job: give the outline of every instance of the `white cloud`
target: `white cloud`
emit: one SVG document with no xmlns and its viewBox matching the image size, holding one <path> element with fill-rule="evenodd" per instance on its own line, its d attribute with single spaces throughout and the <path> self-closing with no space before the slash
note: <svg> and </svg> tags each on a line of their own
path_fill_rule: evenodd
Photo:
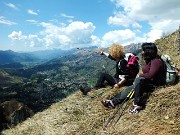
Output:
<svg viewBox="0 0 180 135">
<path fill-rule="evenodd" d="M 30 9 L 29 8 L 27 12 L 32 15 L 37 15 L 39 14 Z"/>
<path fill-rule="evenodd" d="M 0 24 L 11 25 L 15 25 L 17 23 L 7 20 L 6 19 L 4 16 L 0 16 Z"/>
<path fill-rule="evenodd" d="M 159 31 L 157 36 L 158 39 L 160 30 L 161 31 L 167 33 L 173 32 L 173 31 L 177 29 L 180 23 L 179 15 L 180 9 L 180 1 L 178 0 L 156 0 L 156 2 L 152 2 L 151 0 L 111 0 L 116 6 L 117 7 L 116 11 L 113 16 L 110 16 L 108 20 L 108 24 L 110 25 L 114 25 L 128 27 L 137 25 L 140 29 L 142 25 L 139 25 L 139 22 L 141 22 L 145 21 L 149 23 L 151 31 L 150 33 L 154 31 Z M 122 8 L 124 9 L 122 12 Z M 156 37 L 152 38 L 155 39 L 155 38 Z"/>
<path fill-rule="evenodd" d="M 115 16 L 114 17 L 110 16 L 108 20 L 108 24 L 111 25 L 117 25 L 127 27 L 134 22 L 132 21 L 134 20 L 132 20 L 127 16 L 120 12 L 119 13 L 115 13 Z"/>
<path fill-rule="evenodd" d="M 39 22 L 35 20 L 26 20 L 26 21 L 31 23 L 36 24 Z"/>
<path fill-rule="evenodd" d="M 17 31 L 13 31 L 10 35 L 7 36 L 13 40 L 17 40 L 21 41 L 27 39 L 27 36 L 22 35 L 22 32 L 21 31 L 15 32 Z"/>
<path fill-rule="evenodd" d="M 36 35 L 31 34 L 27 36 L 29 40 L 30 38 L 30 40 L 33 39 L 38 38 L 38 36 Z"/>
<path fill-rule="evenodd" d="M 169 33 L 173 32 L 173 31 L 178 29 L 178 24 L 180 24 L 180 18 L 179 20 L 175 20 L 167 19 L 166 20 L 162 20 L 158 21 L 158 23 L 155 21 L 150 22 L 151 27 L 152 25 L 152 30 L 157 29 L 161 30 L 163 34 L 164 33 Z"/>
<path fill-rule="evenodd" d="M 154 29 L 152 30 L 145 35 L 146 41 L 149 42 L 154 42 L 155 39 L 156 41 L 156 39 L 161 37 L 162 33 L 163 33 L 162 30 L 156 29 Z"/>
<path fill-rule="evenodd" d="M 55 25 L 51 23 L 47 23 L 43 22 L 38 24 L 43 27 L 43 30 L 39 32 L 39 35 L 31 34 L 27 35 L 23 35 L 21 31 L 15 32 L 17 31 L 14 31 L 10 34 L 7 36 L 13 41 L 19 41 L 24 42 L 31 47 L 36 47 L 40 44 L 45 47 L 48 48 L 58 48 L 63 49 L 65 50 L 74 48 L 81 47 L 96 45 L 100 42 L 98 38 L 92 34 L 94 31 L 95 30 L 95 26 L 90 22 L 84 23 L 85 22 L 80 22 L 76 21 L 78 22 L 73 22 L 66 26 L 67 25 Z M 31 21 L 29 22 L 33 22 L 35 21 Z"/>
<path fill-rule="evenodd" d="M 41 39 L 36 35 L 31 34 L 27 35 L 23 35 L 22 31 L 17 31 L 19 32 L 13 31 L 12 33 L 7 36 L 13 41 L 13 43 L 17 42 L 20 43 L 20 42 L 24 44 L 25 45 L 29 46 L 30 47 L 37 47 L 42 46 L 43 42 L 43 40 Z"/>
<path fill-rule="evenodd" d="M 95 29 L 95 27 L 91 22 L 87 22 L 87 23 L 76 21 L 78 22 L 73 22 L 71 23 L 67 26 L 62 26 L 64 25 L 57 26 L 50 23 L 41 23 L 41 26 L 44 27 L 44 30 L 39 33 L 44 36 L 44 40 L 45 42 L 47 47 L 54 46 L 59 47 L 62 49 L 70 49 L 78 47 L 90 46 L 93 43 L 95 43 L 95 41 L 92 41 L 95 39 L 92 34 Z"/>
<path fill-rule="evenodd" d="M 94 46 L 100 46 L 102 42 L 97 36 L 93 35 L 91 37 L 92 41 L 91 45 Z"/>
<path fill-rule="evenodd" d="M 132 24 L 132 27 L 140 29 L 138 28 L 142 28 L 143 27 L 139 24 L 135 22 L 136 23 Z"/>
<path fill-rule="evenodd" d="M 33 41 L 31 41 L 29 46 L 31 47 L 35 47 L 35 42 Z"/>
<path fill-rule="evenodd" d="M 13 31 L 8 37 L 12 39 L 14 41 L 20 41 L 25 42 L 26 45 L 29 45 L 29 47 L 36 47 L 43 46 L 46 48 L 58 48 L 66 50 L 79 47 L 95 46 L 108 47 L 113 43 L 119 43 L 123 45 L 126 45 L 135 42 L 141 42 L 146 39 L 149 38 L 149 40 L 153 38 L 153 31 L 150 33 L 144 36 L 144 38 L 137 37 L 135 32 L 134 32 L 129 29 L 121 30 L 117 30 L 111 31 L 105 34 L 102 38 L 102 40 L 97 37 L 98 36 L 93 35 L 93 33 L 96 27 L 90 22 L 84 23 L 85 22 L 76 21 L 78 22 L 73 22 L 68 25 L 55 25 L 51 23 L 47 23 L 43 22 L 38 24 L 43 27 L 43 30 L 39 32 L 39 35 L 31 34 L 27 35 L 23 35 L 21 31 L 15 32 L 17 31 Z"/>
<path fill-rule="evenodd" d="M 105 34 L 102 39 L 103 40 L 101 46 L 103 47 L 107 47 L 114 43 L 119 43 L 123 45 L 126 45 L 132 43 L 135 39 L 136 37 L 134 32 L 129 29 L 124 29 L 126 30 L 119 30 L 111 31 Z"/>
<path fill-rule="evenodd" d="M 72 23 L 74 21 L 72 19 L 68 19 L 67 21 L 68 23 Z"/>
<path fill-rule="evenodd" d="M 15 5 L 11 3 L 5 3 L 5 5 L 13 9 L 18 10 L 18 7 Z"/>
<path fill-rule="evenodd" d="M 114 14 L 116 15 L 112 17 L 111 15 L 108 19 L 108 24 L 110 25 L 114 25 L 128 27 L 131 25 L 133 26 L 131 27 L 137 28 L 141 28 L 142 26 L 136 22 L 131 18 L 128 16 L 124 14 L 126 13 L 119 12 Z"/>
<path fill-rule="evenodd" d="M 73 19 L 74 17 L 75 16 L 70 16 L 63 13 L 59 14 L 63 17 Z"/>
</svg>

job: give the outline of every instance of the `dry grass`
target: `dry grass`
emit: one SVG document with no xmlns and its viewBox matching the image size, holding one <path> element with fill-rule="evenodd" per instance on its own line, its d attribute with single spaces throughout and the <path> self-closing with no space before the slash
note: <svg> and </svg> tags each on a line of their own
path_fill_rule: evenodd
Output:
<svg viewBox="0 0 180 135">
<path fill-rule="evenodd" d="M 178 32 L 177 31 L 161 39 L 156 40 L 155 43 L 159 45 L 160 48 L 159 53 L 161 54 L 165 54 L 169 55 L 176 66 L 176 67 L 180 69 L 180 55 L 178 55 L 178 50 L 180 49 L 179 46 L 178 36 Z"/>
<path fill-rule="evenodd" d="M 115 127 L 111 126 L 106 129 L 108 130 L 103 130 L 103 126 L 105 122 L 114 111 L 116 109 L 107 109 L 102 106 L 100 102 L 101 98 L 108 98 L 118 92 L 117 90 L 108 88 L 95 91 L 91 92 L 90 94 L 98 93 L 104 90 L 106 91 L 102 96 L 92 99 L 88 96 L 82 96 L 80 92 L 75 93 L 60 102 L 54 104 L 46 110 L 38 113 L 31 118 L 18 125 L 14 128 L 3 131 L 3 134 L 8 135 L 71 135 L 117 135 L 121 134 L 128 135 L 132 134 L 141 135 L 159 135 L 163 134 L 170 135 L 180 135 L 180 107 L 179 103 L 180 95 L 180 84 L 177 85 L 165 88 L 160 88 L 153 92 L 148 101 L 147 106 L 144 110 L 137 114 L 133 115 L 129 115 L 127 112 L 129 107 L 126 109 L 124 114 L 119 121 Z"/>
</svg>

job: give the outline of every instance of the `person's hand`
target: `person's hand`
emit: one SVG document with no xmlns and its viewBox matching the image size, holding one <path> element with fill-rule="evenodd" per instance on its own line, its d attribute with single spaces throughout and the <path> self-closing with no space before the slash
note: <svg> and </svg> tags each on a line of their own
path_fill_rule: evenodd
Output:
<svg viewBox="0 0 180 135">
<path fill-rule="evenodd" d="M 116 84 L 115 83 L 114 88 L 118 89 L 116 88 L 119 88 L 119 86 L 120 85 Z"/>
<path fill-rule="evenodd" d="M 139 76 L 143 75 L 145 73 L 142 72 L 138 74 L 140 75 Z"/>
<path fill-rule="evenodd" d="M 102 52 L 101 50 L 100 55 L 104 55 L 103 50 Z"/>
</svg>

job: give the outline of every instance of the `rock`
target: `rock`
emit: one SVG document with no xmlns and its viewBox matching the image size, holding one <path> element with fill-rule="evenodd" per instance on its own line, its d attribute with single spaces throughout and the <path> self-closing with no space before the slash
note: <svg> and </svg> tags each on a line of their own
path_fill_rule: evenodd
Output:
<svg viewBox="0 0 180 135">
<path fill-rule="evenodd" d="M 32 116 L 33 115 L 34 115 L 33 111 L 25 105 L 24 104 L 19 102 L 15 100 L 10 100 L 12 101 L 7 101 L 0 103 L 0 130 L 8 128 L 11 128 L 15 126 L 19 123 L 23 121 L 27 118 Z"/>
</svg>

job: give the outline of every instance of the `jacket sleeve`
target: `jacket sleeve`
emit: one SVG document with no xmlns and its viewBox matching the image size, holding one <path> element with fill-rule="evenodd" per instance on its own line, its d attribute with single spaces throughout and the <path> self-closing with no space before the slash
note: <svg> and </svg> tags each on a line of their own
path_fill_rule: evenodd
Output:
<svg viewBox="0 0 180 135">
<path fill-rule="evenodd" d="M 115 59 L 109 54 L 108 58 L 115 61 L 117 60 Z"/>
<path fill-rule="evenodd" d="M 149 79 L 153 79 L 153 78 L 161 69 L 162 63 L 160 59 L 154 59 L 156 60 L 152 60 L 150 66 L 149 72 L 141 74 L 140 77 L 143 77 Z"/>
</svg>

